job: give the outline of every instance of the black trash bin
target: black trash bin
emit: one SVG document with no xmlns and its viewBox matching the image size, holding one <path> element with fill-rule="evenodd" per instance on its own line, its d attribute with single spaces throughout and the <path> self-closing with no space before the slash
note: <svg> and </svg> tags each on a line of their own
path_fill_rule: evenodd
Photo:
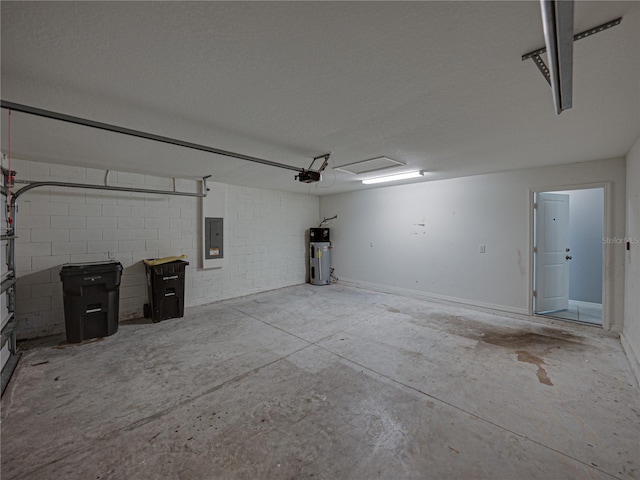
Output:
<svg viewBox="0 0 640 480">
<path fill-rule="evenodd" d="M 153 322 L 158 322 L 166 319 L 183 317 L 184 311 L 185 269 L 189 262 L 181 260 L 178 260 L 156 265 L 150 265 L 145 262 L 147 276 L 148 298 L 149 304 L 144 304 L 144 314 L 145 318 L 151 318 Z"/>
<path fill-rule="evenodd" d="M 119 301 L 119 289 L 122 270 L 122 265 L 118 262 L 103 262 L 99 263 L 90 263 L 68 264 L 62 266 L 59 273 L 63 286 L 63 295 L 67 343 L 78 343 L 88 339 L 113 335 L 118 329 Z"/>
</svg>

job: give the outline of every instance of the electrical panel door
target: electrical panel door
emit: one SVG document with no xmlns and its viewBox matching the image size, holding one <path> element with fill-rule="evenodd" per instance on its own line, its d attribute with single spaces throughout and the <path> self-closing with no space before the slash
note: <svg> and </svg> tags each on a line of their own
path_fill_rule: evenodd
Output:
<svg viewBox="0 0 640 480">
<path fill-rule="evenodd" d="M 205 259 L 219 259 L 223 258 L 223 218 L 213 217 L 205 217 Z"/>
</svg>

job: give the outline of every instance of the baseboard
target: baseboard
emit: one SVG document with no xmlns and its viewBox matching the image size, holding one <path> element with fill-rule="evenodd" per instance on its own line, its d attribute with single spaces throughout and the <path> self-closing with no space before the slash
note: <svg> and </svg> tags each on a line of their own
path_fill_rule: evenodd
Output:
<svg viewBox="0 0 640 480">
<path fill-rule="evenodd" d="M 602 303 L 587 302 L 585 301 L 578 300 L 572 299 L 570 298 L 569 300 L 570 302 L 574 302 L 576 304 L 582 305 L 590 307 L 602 307 Z"/>
<path fill-rule="evenodd" d="M 635 375 L 637 384 L 635 386 L 640 386 L 640 361 L 638 356 L 634 350 L 631 344 L 626 337 L 623 331 L 620 336 L 621 343 Z"/>
<path fill-rule="evenodd" d="M 529 319 L 529 315 L 527 310 L 523 308 L 479 302 L 461 298 L 412 290 L 399 287 L 377 284 L 351 279 L 346 279 L 341 277 L 339 283 L 349 286 L 366 289 L 383 293 L 393 294 L 416 299 L 454 306 L 461 306 L 489 313 L 495 313 L 523 315 Z"/>
<path fill-rule="evenodd" d="M 600 326 L 579 323 L 550 317 L 530 315 L 526 309 L 508 306 L 491 304 L 482 302 L 476 302 L 466 299 L 422 292 L 403 288 L 372 283 L 341 277 L 338 283 L 344 285 L 383 293 L 387 293 L 445 305 L 466 308 L 472 310 L 554 327 L 587 332 L 591 334 L 598 334 L 617 338 L 620 334 L 614 330 L 606 331 Z"/>
</svg>

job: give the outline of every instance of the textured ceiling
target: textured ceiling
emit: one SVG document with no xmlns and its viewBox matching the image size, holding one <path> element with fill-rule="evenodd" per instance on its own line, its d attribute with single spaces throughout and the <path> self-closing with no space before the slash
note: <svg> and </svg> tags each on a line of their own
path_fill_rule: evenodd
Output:
<svg viewBox="0 0 640 480">
<path fill-rule="evenodd" d="M 521 55 L 544 45 L 538 2 L 4 2 L 0 4 L 2 20 L 2 99 L 307 168 L 313 157 L 330 151 L 335 167 L 384 155 L 407 164 L 397 171 L 420 169 L 434 172 L 430 179 L 624 156 L 640 133 L 640 23 L 638 2 L 577 1 L 575 11 L 575 33 L 623 15 L 621 25 L 575 43 L 573 108 L 556 117 L 549 87 L 531 60 L 522 63 Z M 181 177 L 213 176 L 214 181 L 321 194 L 364 188 L 358 180 L 374 174 L 356 176 L 328 168 L 321 183 L 313 185 L 295 183 L 292 172 L 13 112 L 12 117 L 12 156 L 26 159 Z M 7 146 L 6 111 L 2 111 L 2 148 Z"/>
</svg>

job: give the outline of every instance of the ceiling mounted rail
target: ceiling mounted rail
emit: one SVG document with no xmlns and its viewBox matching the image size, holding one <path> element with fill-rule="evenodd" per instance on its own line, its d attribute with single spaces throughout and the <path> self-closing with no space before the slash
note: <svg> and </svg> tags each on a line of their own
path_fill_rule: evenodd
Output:
<svg viewBox="0 0 640 480">
<path fill-rule="evenodd" d="M 540 0 L 546 49 L 549 63 L 548 67 L 550 82 L 556 114 L 560 114 L 562 111 L 572 108 L 573 72 L 573 46 L 574 0 Z"/>
<path fill-rule="evenodd" d="M 131 187 L 124 187 L 105 185 L 85 184 L 51 181 L 42 181 L 14 180 L 14 184 L 26 184 L 26 186 L 21 188 L 13 193 L 11 199 L 12 206 L 15 205 L 19 197 L 23 194 L 35 188 L 42 187 L 59 187 L 102 190 L 151 194 L 182 196 L 199 197 L 206 197 L 208 189 L 206 185 L 206 181 L 210 176 L 202 177 L 203 187 L 203 193 L 183 192 L 179 191 L 146 189 Z"/>
<path fill-rule="evenodd" d="M 65 122 L 94 128 L 154 141 L 225 156 L 284 169 L 290 170 L 301 173 L 305 171 L 305 169 L 260 158 L 237 153 L 199 144 L 188 142 L 173 138 L 149 133 L 105 123 L 95 121 L 78 117 L 19 104 L 2 100 L 0 103 L 0 107 L 4 109 L 57 120 Z"/>
<path fill-rule="evenodd" d="M 589 29 L 573 36 L 573 40 L 576 41 L 608 29 L 618 25 L 621 23 L 622 17 L 620 17 L 615 19 L 598 26 Z M 546 47 L 543 47 L 523 55 L 522 56 L 523 61 L 533 57 L 543 55 L 546 51 Z"/>
<path fill-rule="evenodd" d="M 528 59 L 532 59 L 548 83 L 551 85 L 551 73 L 541 56 L 548 51 L 547 50 L 546 46 L 523 55 L 522 56 L 522 62 Z M 574 42 L 603 31 L 621 24 L 622 17 L 620 17 L 572 36 Z"/>
</svg>

